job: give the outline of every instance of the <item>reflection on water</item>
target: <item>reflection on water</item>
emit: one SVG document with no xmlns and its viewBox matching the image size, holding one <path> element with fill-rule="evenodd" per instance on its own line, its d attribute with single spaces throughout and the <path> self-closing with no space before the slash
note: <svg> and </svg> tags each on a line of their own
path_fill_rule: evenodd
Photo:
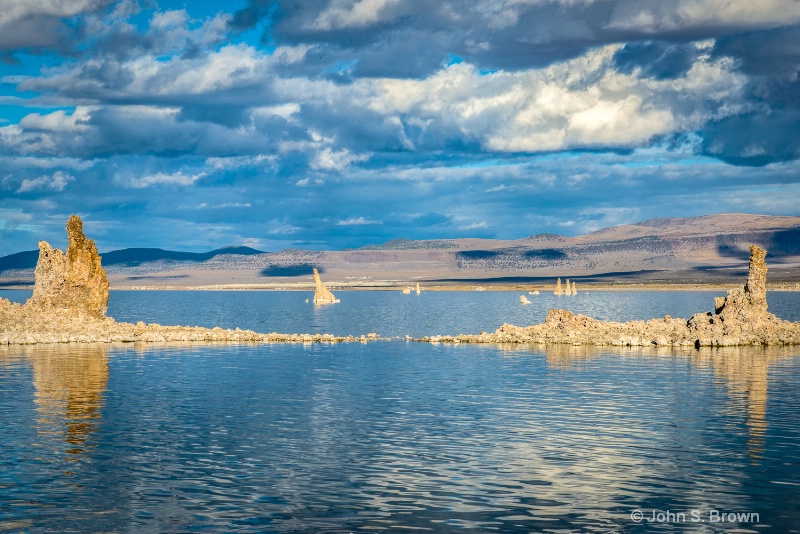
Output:
<svg viewBox="0 0 800 534">
<path fill-rule="evenodd" d="M 739 409 L 743 407 L 746 414 L 746 423 L 749 430 L 749 454 L 755 464 L 762 457 L 764 446 L 764 435 L 767 429 L 767 420 L 766 416 L 767 406 L 769 366 L 793 356 L 793 353 L 786 349 L 768 350 L 758 347 L 731 347 L 717 350 L 703 350 L 692 354 L 692 363 L 697 366 L 713 369 L 716 376 L 723 380 L 729 391 L 733 401 L 732 406 Z"/>
<path fill-rule="evenodd" d="M 699 350 L 674 348 L 634 348 L 623 350 L 624 354 L 641 358 L 685 358 L 696 368 L 713 370 L 715 376 L 721 380 L 727 388 L 732 399 L 731 408 L 743 412 L 749 432 L 749 453 L 755 464 L 762 454 L 767 423 L 766 413 L 767 405 L 769 369 L 772 364 L 798 357 L 796 348 L 782 347 L 772 348 L 747 346 L 740 347 L 704 348 Z M 579 369 L 583 363 L 603 356 L 604 352 L 597 347 L 565 345 L 554 345 L 544 348 L 548 366 L 555 369 Z M 513 344 L 499 345 L 500 349 L 508 353 L 527 350 Z"/>
<path fill-rule="evenodd" d="M 0 423 L 9 428 L 5 451 L 15 460 L 0 458 L 0 499 L 12 504 L 0 511 L 0 528 L 66 528 L 82 531 L 189 531 L 316 532 L 413 529 L 430 532 L 538 532 L 647 532 L 629 521 L 634 509 L 760 511 L 761 524 L 707 525 L 706 532 L 753 532 L 770 525 L 778 532 L 800 520 L 796 507 L 800 440 L 797 388 L 800 364 L 796 349 L 737 348 L 684 350 L 566 346 L 438 346 L 394 341 L 361 345 L 208 345 L 132 347 L 29 347 L 0 350 Z M 64 476 L 64 456 L 81 466 Z M 48 451 L 28 454 L 32 444 Z"/>
<path fill-rule="evenodd" d="M 67 460 L 75 461 L 92 446 L 91 439 L 102 417 L 101 411 L 109 379 L 108 350 L 105 345 L 91 345 L 67 348 L 43 345 L 22 348 L 21 352 L 30 364 L 33 372 L 34 400 L 38 414 L 36 429 L 43 440 L 61 440 L 66 443 Z"/>
</svg>

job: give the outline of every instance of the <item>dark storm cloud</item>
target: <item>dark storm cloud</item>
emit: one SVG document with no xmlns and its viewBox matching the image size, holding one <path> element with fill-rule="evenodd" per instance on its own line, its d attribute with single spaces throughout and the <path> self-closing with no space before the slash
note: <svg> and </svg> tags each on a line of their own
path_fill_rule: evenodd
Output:
<svg viewBox="0 0 800 534">
<path fill-rule="evenodd" d="M 65 0 L 61 1 L 45 0 L 24 0 L 26 1 L 4 3 L 2 13 L 0 13 L 0 52 L 6 52 L 7 61 L 17 61 L 12 53 L 24 51 L 42 52 L 52 50 L 69 54 L 74 53 L 76 44 L 86 36 L 86 24 L 82 16 L 102 13 L 112 4 L 114 0 Z"/>
<path fill-rule="evenodd" d="M 629 74 L 638 68 L 642 70 L 645 75 L 659 79 L 673 79 L 684 75 L 693 66 L 697 59 L 698 51 L 696 47 L 690 44 L 680 44 L 652 41 L 641 41 L 627 44 L 615 54 L 614 58 L 617 69 Z"/>
<path fill-rule="evenodd" d="M 756 107 L 753 111 L 709 123 L 701 132 L 704 140 L 703 149 L 706 153 L 735 164 L 746 165 L 763 165 L 771 162 L 792 160 L 800 158 L 800 25 L 770 30 L 745 33 L 724 38 L 717 41 L 713 52 L 719 56 L 736 57 L 743 72 L 749 75 L 746 97 Z"/>
<path fill-rule="evenodd" d="M 378 76 L 424 76 L 435 70 L 451 55 L 456 55 L 482 69 L 512 70 L 543 66 L 579 56 L 591 48 L 617 42 L 642 43 L 651 58 L 660 60 L 664 68 L 674 70 L 686 65 L 688 51 L 678 46 L 669 50 L 662 49 L 655 58 L 652 41 L 664 40 L 676 44 L 737 34 L 744 28 L 780 27 L 798 22 L 798 9 L 789 2 L 775 2 L 761 10 L 755 4 L 739 1 L 733 3 L 644 0 L 611 0 L 512 2 L 502 0 L 474 2 L 408 0 L 401 2 L 379 0 L 348 2 L 313 0 L 275 2 L 251 0 L 247 6 L 234 14 L 231 25 L 236 31 L 262 24 L 267 38 L 283 43 L 312 43 L 326 45 L 318 52 L 318 60 L 333 68 L 355 57 L 359 60 L 350 69 L 355 75 Z M 784 17 L 774 11 L 790 5 Z M 320 67 L 311 62 L 309 68 Z"/>
</svg>

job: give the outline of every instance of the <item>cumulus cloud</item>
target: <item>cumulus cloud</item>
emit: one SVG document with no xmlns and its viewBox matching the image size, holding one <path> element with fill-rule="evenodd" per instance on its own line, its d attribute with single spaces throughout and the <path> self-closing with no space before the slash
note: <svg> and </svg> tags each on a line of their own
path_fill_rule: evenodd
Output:
<svg viewBox="0 0 800 534">
<path fill-rule="evenodd" d="M 327 146 L 315 155 L 309 166 L 313 169 L 318 170 L 341 171 L 353 163 L 365 161 L 369 159 L 369 155 L 363 154 L 358 155 L 350 153 L 347 149 L 336 151 Z"/>
<path fill-rule="evenodd" d="M 43 175 L 33 179 L 24 179 L 20 185 L 16 192 L 21 193 L 29 192 L 39 190 L 47 190 L 61 192 L 70 183 L 75 181 L 75 177 L 62 171 L 57 171 L 51 175 Z"/>
<path fill-rule="evenodd" d="M 186 174 L 181 171 L 169 174 L 161 172 L 145 176 L 127 180 L 127 186 L 138 189 L 164 185 L 171 186 L 191 186 L 200 179 L 206 176 L 206 173 L 193 174 Z"/>
<path fill-rule="evenodd" d="M 671 2 L 664 2 L 657 0 L 624 0 L 616 3 L 608 24 L 608 28 L 633 30 L 650 33 L 677 31 L 695 27 L 735 27 L 739 26 L 760 27 L 771 27 L 788 25 L 800 22 L 800 5 L 792 0 L 762 0 L 756 3 L 748 0 L 679 0 Z"/>
<path fill-rule="evenodd" d="M 316 18 L 310 25 L 312 29 L 327 30 L 366 26 L 385 19 L 388 11 L 400 4 L 400 0 L 359 0 L 352 2 L 334 0 L 331 4 L 318 14 Z"/>
<path fill-rule="evenodd" d="M 719 102 L 738 102 L 745 80 L 726 58 L 714 60 L 702 54 L 682 78 L 668 80 L 657 80 L 641 77 L 638 70 L 628 74 L 613 69 L 613 59 L 620 47 L 610 45 L 577 59 L 545 68 L 509 73 L 482 74 L 474 66 L 464 63 L 453 65 L 424 80 L 387 80 L 358 82 L 373 111 L 385 116 L 414 115 L 429 140 L 437 135 L 476 139 L 485 149 L 507 152 L 535 152 L 592 147 L 628 147 L 643 144 L 655 136 L 674 133 L 697 127 L 714 117 L 736 112 L 738 108 L 721 106 Z"/>
</svg>

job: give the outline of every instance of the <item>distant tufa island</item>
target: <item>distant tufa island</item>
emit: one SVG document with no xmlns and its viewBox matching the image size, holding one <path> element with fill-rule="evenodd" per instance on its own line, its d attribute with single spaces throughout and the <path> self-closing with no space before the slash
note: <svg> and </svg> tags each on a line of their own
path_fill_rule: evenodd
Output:
<svg viewBox="0 0 800 534">
<path fill-rule="evenodd" d="M 468 343 L 517 343 L 665 347 L 708 347 L 754 345 L 800 345 L 800 323 L 785 321 L 768 312 L 766 284 L 767 267 L 765 261 L 766 251 L 754 245 L 750 247 L 749 273 L 746 284 L 728 291 L 727 297 L 717 297 L 714 302 L 714 312 L 703 312 L 695 314 L 689 319 L 666 317 L 658 319 L 625 322 L 601 321 L 561 309 L 550 309 L 544 323 L 525 327 L 504 324 L 493 333 L 481 333 L 476 335 L 434 336 L 420 339 L 429 342 Z"/>
<path fill-rule="evenodd" d="M 262 334 L 250 331 L 137 323 L 118 322 L 106 316 L 109 294 L 109 283 L 94 241 L 83 235 L 81 218 L 72 215 L 67 222 L 68 246 L 65 253 L 40 240 L 33 295 L 25 304 L 0 299 L 0 344 L 128 342 L 316 342 L 366 341 L 377 339 L 377 335 L 338 337 L 328 334 Z M 800 344 L 800 323 L 781 320 L 767 311 L 766 274 L 766 251 L 753 244 L 750 248 L 749 272 L 746 285 L 728 291 L 727 297 L 715 299 L 715 313 L 698 313 L 687 319 L 664 318 L 623 323 L 600 321 L 564 310 L 550 310 L 545 323 L 526 327 L 503 325 L 493 334 L 429 337 L 419 341 L 435 342 L 575 344 L 646 346 L 712 346 Z M 315 303 L 339 302 L 327 289 L 314 268 L 313 275 L 317 283 Z"/>
<path fill-rule="evenodd" d="M 422 281 L 427 286 L 489 286 L 497 288 L 527 285 L 527 289 L 550 289 L 558 277 L 567 277 L 584 288 L 613 285 L 619 287 L 640 285 L 693 286 L 708 284 L 727 287 L 746 275 L 750 244 L 769 250 L 771 284 L 800 290 L 800 218 L 729 213 L 690 218 L 656 219 L 605 229 L 574 238 L 544 233 L 516 240 L 472 239 L 396 240 L 357 249 L 334 251 L 287 249 L 269 253 L 247 247 L 228 247 L 204 253 L 191 253 L 149 248 L 126 249 L 103 253 L 103 261 L 111 286 L 117 288 L 203 288 L 248 287 L 312 289 L 314 267 L 332 288 L 405 288 Z M 39 251 L 27 251 L 0 258 L 0 287 L 31 287 Z"/>
</svg>

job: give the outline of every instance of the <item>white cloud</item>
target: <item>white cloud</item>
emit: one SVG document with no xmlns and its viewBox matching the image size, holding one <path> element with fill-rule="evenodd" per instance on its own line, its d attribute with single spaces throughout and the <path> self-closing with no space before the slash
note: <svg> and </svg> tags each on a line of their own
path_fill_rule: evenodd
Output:
<svg viewBox="0 0 800 534">
<path fill-rule="evenodd" d="M 10 231 L 20 229 L 21 226 L 26 226 L 26 223 L 32 222 L 34 217 L 32 213 L 28 213 L 17 209 L 8 209 L 0 208 L 0 226 L 3 230 Z"/>
<path fill-rule="evenodd" d="M 43 169 L 51 169 L 57 167 L 68 168 L 77 171 L 83 171 L 90 168 L 96 164 L 98 160 L 84 160 L 68 157 L 10 157 L 0 156 L 0 167 L 30 168 Z"/>
<path fill-rule="evenodd" d="M 34 113 L 27 115 L 20 120 L 19 125 L 28 130 L 38 130 L 54 132 L 61 132 L 80 133 L 88 131 L 91 127 L 87 124 L 91 114 L 91 108 L 83 106 L 78 106 L 73 112 L 69 114 L 61 109 L 45 115 Z"/>
<path fill-rule="evenodd" d="M 352 154 L 349 150 L 345 149 L 337 151 L 327 147 L 316 154 L 310 165 L 311 168 L 316 170 L 337 171 L 341 171 L 353 163 L 365 161 L 369 159 L 369 155 L 365 154 Z"/>
<path fill-rule="evenodd" d="M 218 50 L 195 57 L 176 56 L 166 60 L 154 54 L 146 54 L 122 63 L 108 58 L 87 60 L 83 63 L 71 64 L 59 69 L 53 69 L 47 77 L 31 77 L 19 80 L 19 89 L 24 90 L 40 91 L 51 90 L 59 91 L 68 88 L 72 91 L 118 98 L 124 96 L 147 97 L 177 95 L 197 95 L 217 92 L 238 87 L 250 87 L 269 83 L 274 75 L 272 71 L 274 66 L 293 64 L 303 60 L 309 47 L 305 45 L 289 47 L 279 47 L 270 54 L 265 54 L 253 47 L 241 44 L 223 46 Z M 103 72 L 113 73 L 113 77 L 86 76 L 90 73 Z"/>
<path fill-rule="evenodd" d="M 343 220 L 338 221 L 336 224 L 338 226 L 347 226 L 370 225 L 380 225 L 384 222 L 377 220 L 369 220 L 362 216 L 361 216 L 357 218 L 350 218 Z"/>
<path fill-rule="evenodd" d="M 161 172 L 139 178 L 133 178 L 129 180 L 127 184 L 129 187 L 139 189 L 154 186 L 166 185 L 177 186 L 191 186 L 198 180 L 207 175 L 204 172 L 192 175 L 187 175 L 182 170 L 171 174 L 161 173 Z"/>
<path fill-rule="evenodd" d="M 302 187 L 315 186 L 324 185 L 325 183 L 324 179 L 316 178 L 312 179 L 307 177 L 294 182 L 297 187 Z"/>
<path fill-rule="evenodd" d="M 291 235 L 301 230 L 303 228 L 289 224 L 284 220 L 280 221 L 278 220 L 274 220 L 269 223 L 270 230 L 268 230 L 268 234 L 273 235 Z"/>
<path fill-rule="evenodd" d="M 485 221 L 481 221 L 467 225 L 459 226 L 459 230 L 479 230 L 488 229 L 491 225 Z"/>
<path fill-rule="evenodd" d="M 400 0 L 332 0 L 331 4 L 317 16 L 311 25 L 312 29 L 327 30 L 354 27 L 362 27 L 379 21 L 387 8 L 398 5 Z"/>
<path fill-rule="evenodd" d="M 28 17 L 36 15 L 44 15 L 62 18 L 70 17 L 88 9 L 96 7 L 100 3 L 96 0 L 0 0 L 0 25 L 4 25 Z"/>
<path fill-rule="evenodd" d="M 214 209 L 235 208 L 250 208 L 251 204 L 249 203 L 231 202 L 222 203 L 210 206 L 207 203 L 203 203 L 198 206 L 198 208 L 210 208 Z"/>
<path fill-rule="evenodd" d="M 713 118 L 743 111 L 735 103 L 739 101 L 746 79 L 727 58 L 713 60 L 703 54 L 682 79 L 658 80 L 642 77 L 638 71 L 627 75 L 614 69 L 613 58 L 620 45 L 610 45 L 587 53 L 581 57 L 540 69 L 482 74 L 474 66 L 464 63 L 453 65 L 423 80 L 360 80 L 355 83 L 354 99 L 363 99 L 373 112 L 387 116 L 411 116 L 420 121 L 429 121 L 425 131 L 426 138 L 451 137 L 477 140 L 488 150 L 503 152 L 540 152 L 586 147 L 632 147 L 642 145 L 655 136 L 690 130 Z M 698 49 L 704 49 L 705 43 L 698 43 Z M 734 103 L 722 107 L 719 102 Z"/>
<path fill-rule="evenodd" d="M 242 156 L 220 157 L 212 157 L 206 159 L 206 164 L 216 170 L 230 170 L 245 167 L 254 167 L 266 163 L 274 163 L 276 158 L 268 155 L 259 155 L 255 156 Z"/>
<path fill-rule="evenodd" d="M 62 171 L 57 171 L 51 175 L 43 175 L 34 179 L 24 179 L 16 192 L 21 193 L 39 190 L 44 191 L 48 190 L 61 192 L 70 183 L 75 181 L 75 177 Z"/>
<path fill-rule="evenodd" d="M 674 31 L 699 26 L 714 26 L 770 27 L 794 24 L 800 21 L 800 2 L 792 0 L 674 0 L 667 2 L 660 0 L 624 0 L 617 3 L 611 16 L 609 28 L 649 32 L 653 33 Z"/>
</svg>

